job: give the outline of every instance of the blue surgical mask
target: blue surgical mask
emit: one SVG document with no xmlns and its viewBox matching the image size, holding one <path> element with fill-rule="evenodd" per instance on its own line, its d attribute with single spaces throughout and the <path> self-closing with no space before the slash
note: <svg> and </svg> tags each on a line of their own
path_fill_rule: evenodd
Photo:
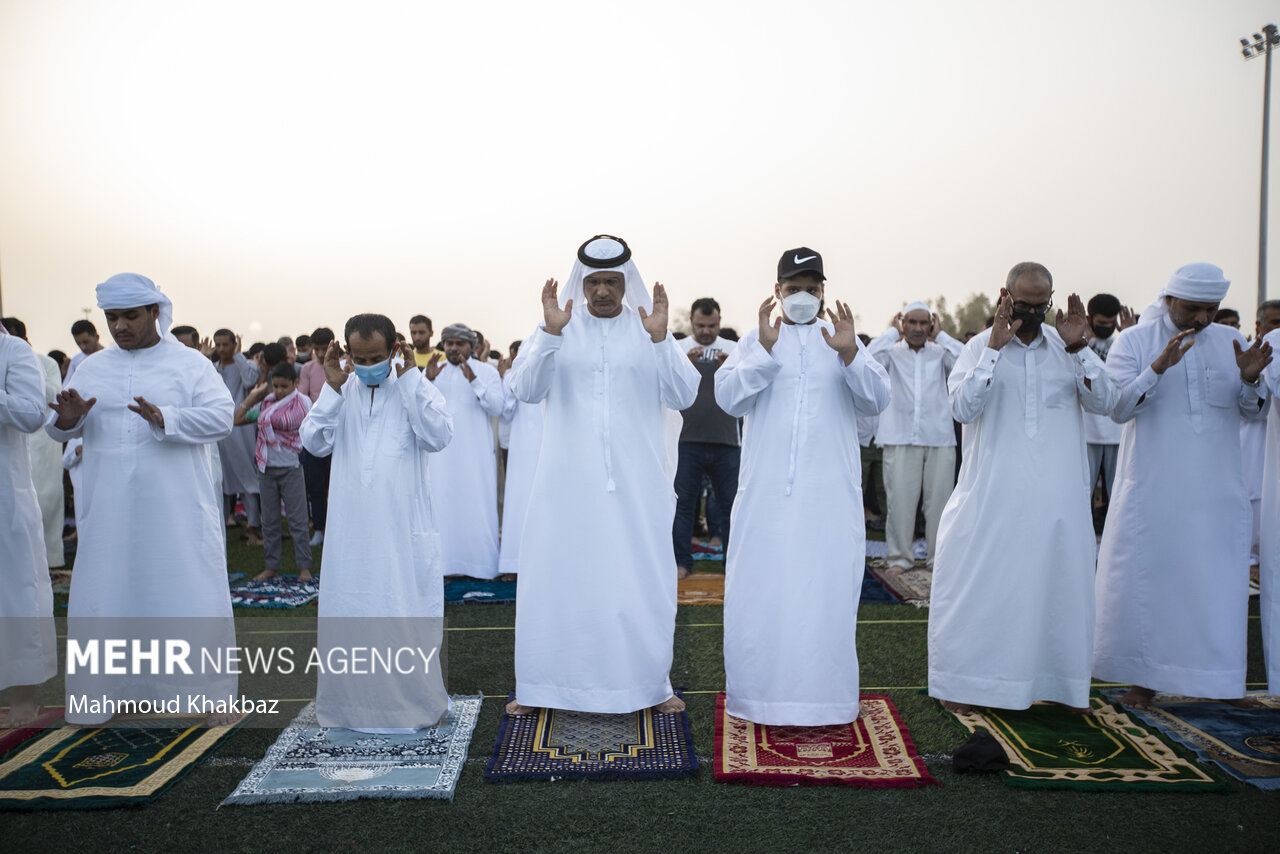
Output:
<svg viewBox="0 0 1280 854">
<path fill-rule="evenodd" d="M 376 364 L 368 366 L 354 365 L 354 371 L 358 379 L 367 386 L 374 387 L 379 386 L 388 377 L 391 367 L 390 358 Z"/>
</svg>

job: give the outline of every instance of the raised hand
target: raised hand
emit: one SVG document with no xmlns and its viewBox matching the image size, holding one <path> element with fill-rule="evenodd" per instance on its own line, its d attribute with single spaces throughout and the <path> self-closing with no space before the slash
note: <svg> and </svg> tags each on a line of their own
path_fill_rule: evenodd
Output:
<svg viewBox="0 0 1280 854">
<path fill-rule="evenodd" d="M 235 338 L 235 353 L 239 353 L 242 352 L 242 337 L 238 334 L 234 336 Z"/>
<path fill-rule="evenodd" d="M 1254 341 L 1252 346 L 1247 349 L 1242 349 L 1238 340 L 1233 340 L 1236 361 L 1239 368 L 1242 379 L 1250 383 L 1256 383 L 1263 370 L 1272 362 L 1272 346 L 1260 338 Z"/>
<path fill-rule="evenodd" d="M 271 388 L 270 384 L 264 381 L 254 386 L 246 397 L 245 402 L 247 409 L 255 403 L 262 400 L 271 392 Z"/>
<path fill-rule="evenodd" d="M 904 330 L 903 326 L 904 316 L 903 312 L 897 312 L 891 320 L 890 326 L 898 332 L 900 337 L 904 335 Z"/>
<path fill-rule="evenodd" d="M 487 362 L 490 350 L 489 342 L 485 338 L 481 337 L 476 345 L 473 349 L 473 356 L 471 357 L 483 362 Z"/>
<path fill-rule="evenodd" d="M 704 350 L 701 346 L 695 345 L 689 349 L 686 354 L 690 361 L 695 363 L 699 361 L 703 354 Z"/>
<path fill-rule="evenodd" d="M 1119 331 L 1134 326 L 1137 322 L 1135 314 L 1132 308 L 1128 306 L 1123 305 L 1117 319 L 1116 330 Z"/>
<path fill-rule="evenodd" d="M 718 366 L 723 364 L 728 359 L 729 355 L 727 351 L 721 350 L 714 355 L 714 360 Z"/>
<path fill-rule="evenodd" d="M 439 375 L 443 369 L 443 364 L 441 361 L 443 354 L 438 351 L 434 351 L 430 359 L 423 369 L 426 379 L 433 382 Z"/>
<path fill-rule="evenodd" d="M 475 380 L 476 376 L 469 364 L 470 359 L 463 359 L 459 367 L 465 379 L 470 382 Z"/>
<path fill-rule="evenodd" d="M 1068 309 L 1065 316 L 1060 308 L 1056 312 L 1056 329 L 1064 343 L 1069 346 L 1079 341 L 1086 340 L 1086 331 L 1089 327 L 1088 319 L 1084 304 L 1078 295 L 1073 293 L 1068 298 Z"/>
<path fill-rule="evenodd" d="M 1021 320 L 1010 322 L 1012 314 L 1012 298 L 1003 287 L 988 342 L 988 347 L 995 350 L 1000 350 L 1009 343 L 1020 328 L 1022 324 Z"/>
<path fill-rule="evenodd" d="M 1178 363 L 1195 342 L 1195 338 L 1191 338 L 1182 346 L 1182 341 L 1195 333 L 1195 329 L 1187 329 L 1176 334 L 1171 338 L 1162 352 L 1150 366 L 1157 375 L 1161 375 L 1169 368 Z"/>
<path fill-rule="evenodd" d="M 211 338 L 206 337 L 201 340 L 199 344 L 199 351 L 206 357 L 212 357 L 215 352 L 214 344 Z"/>
<path fill-rule="evenodd" d="M 403 359 L 402 363 L 395 366 L 397 377 L 402 377 L 411 370 L 416 369 L 416 362 L 415 353 L 412 344 L 403 341 L 398 347 Z"/>
<path fill-rule="evenodd" d="M 937 313 L 933 312 L 931 315 L 931 325 L 927 340 L 936 341 L 937 336 L 942 329 L 940 319 Z"/>
<path fill-rule="evenodd" d="M 514 358 L 510 356 L 499 358 L 499 362 L 497 367 L 500 377 L 505 376 L 505 373 L 511 368 Z"/>
<path fill-rule="evenodd" d="M 139 414 L 145 421 L 158 427 L 164 428 L 164 418 L 160 409 L 156 406 L 147 401 L 144 397 L 138 396 L 134 398 L 136 403 L 127 407 L 129 410 Z"/>
<path fill-rule="evenodd" d="M 48 404 L 49 408 L 55 411 L 58 416 L 54 425 L 61 430 L 68 430 L 75 426 L 92 408 L 96 402 L 96 398 L 85 400 L 74 388 L 57 393 L 55 401 Z"/>
<path fill-rule="evenodd" d="M 759 342 L 767 352 L 771 353 L 772 347 L 778 341 L 782 320 L 781 315 L 771 323 L 770 318 L 777 303 L 775 297 L 771 296 L 761 304 L 759 311 Z"/>
<path fill-rule="evenodd" d="M 638 307 L 638 311 L 643 327 L 650 335 L 652 342 L 657 343 L 666 338 L 669 307 L 668 299 L 663 284 L 654 282 L 653 291 L 653 309 L 652 314 L 647 313 L 643 307 Z"/>
<path fill-rule="evenodd" d="M 336 391 L 340 391 L 348 376 L 354 369 L 349 359 L 346 368 L 341 365 L 342 347 L 336 340 L 331 342 L 324 356 L 323 366 L 327 383 Z"/>
<path fill-rule="evenodd" d="M 859 342 L 857 336 L 852 312 L 846 304 L 837 301 L 835 305 L 836 311 L 827 310 L 827 316 L 834 327 L 834 333 L 828 333 L 825 327 L 822 327 L 822 335 L 827 344 L 841 356 L 845 365 L 849 365 L 856 356 Z"/>
<path fill-rule="evenodd" d="M 558 283 L 553 277 L 545 282 L 541 297 L 544 315 L 544 328 L 547 333 L 553 335 L 560 335 L 565 326 L 570 322 L 573 304 L 573 300 L 568 300 L 562 310 L 559 306 L 557 294 Z"/>
</svg>

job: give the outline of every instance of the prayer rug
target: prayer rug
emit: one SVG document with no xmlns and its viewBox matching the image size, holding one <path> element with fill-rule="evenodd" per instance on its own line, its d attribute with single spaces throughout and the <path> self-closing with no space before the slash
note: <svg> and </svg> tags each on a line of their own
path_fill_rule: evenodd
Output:
<svg viewBox="0 0 1280 854">
<path fill-rule="evenodd" d="M 695 775 L 698 765 L 686 711 L 666 715 L 648 708 L 629 714 L 598 714 L 544 708 L 523 716 L 503 715 L 494 753 L 485 771 L 485 782 L 532 780 L 554 781 L 566 779 L 627 780 L 673 779 Z"/>
<path fill-rule="evenodd" d="M 50 572 L 52 591 L 55 594 L 69 594 L 72 575 L 72 571 L 54 570 Z"/>
<path fill-rule="evenodd" d="M 860 595 L 860 602 L 871 604 L 897 604 L 900 600 L 889 591 L 876 575 L 869 571 L 865 571 L 863 576 L 863 580 Z"/>
<path fill-rule="evenodd" d="M 1037 703 L 1027 710 L 1009 711 L 976 707 L 966 715 L 950 715 L 968 734 L 984 728 L 997 740 L 1009 759 L 1010 769 L 999 772 L 1006 783 L 1012 786 L 1107 791 L 1211 791 L 1229 789 L 1231 785 L 1206 768 L 1178 755 L 1173 747 L 1161 737 L 1136 723 L 1123 707 L 1097 696 L 1091 698 L 1092 714 L 1079 714 L 1057 704 Z"/>
<path fill-rule="evenodd" d="M 28 725 L 14 729 L 8 728 L 0 730 L 0 756 L 6 755 L 12 750 L 60 720 L 64 712 L 64 707 L 44 707 L 39 710 L 35 719 Z"/>
<path fill-rule="evenodd" d="M 444 586 L 445 599 L 447 603 L 472 602 L 510 604 L 516 601 L 517 581 L 481 580 L 465 577 L 445 579 Z"/>
<path fill-rule="evenodd" d="M 678 590 L 677 605 L 724 605 L 725 574 L 710 572 L 693 572 L 684 578 L 678 580 Z"/>
<path fill-rule="evenodd" d="M 887 589 L 897 600 L 920 608 L 929 606 L 931 592 L 932 572 L 925 566 L 923 561 L 917 561 L 916 565 L 911 568 L 890 566 L 882 559 L 868 560 L 868 572 L 880 580 Z"/>
<path fill-rule="evenodd" d="M 228 573 L 228 582 L 231 583 L 241 579 L 245 577 L 245 573 Z"/>
<path fill-rule="evenodd" d="M 319 578 L 314 576 L 312 581 L 301 581 L 295 576 L 278 576 L 271 579 L 262 581 L 249 580 L 236 583 L 231 587 L 231 598 L 233 607 L 254 608 L 291 609 L 305 605 L 317 599 L 319 587 Z"/>
<path fill-rule="evenodd" d="M 717 696 L 714 751 L 714 774 L 716 781 L 778 786 L 805 785 L 842 785 L 866 788 L 914 788 L 938 784 L 915 749 L 906 727 L 887 695 L 862 694 L 863 714 L 854 723 L 825 726 L 765 726 L 734 717 L 725 711 L 725 693 Z"/>
<path fill-rule="evenodd" d="M 883 539 L 875 540 L 868 538 L 866 542 L 866 555 L 868 559 L 887 559 L 887 544 Z M 927 558 L 927 541 L 923 539 L 913 540 L 913 559 L 922 561 Z"/>
<path fill-rule="evenodd" d="M 1157 694 L 1150 709 L 1128 711 L 1176 742 L 1194 752 L 1199 759 L 1212 762 L 1232 776 L 1260 789 L 1271 791 L 1280 790 L 1280 697 L 1257 692 L 1248 695 L 1264 704 L 1264 708 L 1252 709 L 1238 708 L 1227 703 L 1177 695 Z M 1103 692 L 1119 706 L 1119 698 L 1126 692 L 1123 688 Z"/>
<path fill-rule="evenodd" d="M 334 802 L 361 799 L 451 799 L 466 760 L 468 749 L 483 697 L 452 695 L 450 712 L 440 724 L 411 734 L 370 734 L 342 728 L 319 727 L 313 702 L 308 704 L 222 804 L 227 805 Z"/>
<path fill-rule="evenodd" d="M 157 797 L 190 769 L 248 717 L 247 713 L 230 726 L 207 728 L 203 718 L 174 718 L 173 726 L 133 728 L 120 727 L 84 728 L 65 726 L 49 731 L 10 753 L 0 765 L 0 809 L 26 810 L 112 807 L 142 803 Z"/>
<path fill-rule="evenodd" d="M 723 546 L 713 546 L 696 541 L 691 544 L 691 555 L 694 561 L 723 561 L 725 557 Z"/>
</svg>

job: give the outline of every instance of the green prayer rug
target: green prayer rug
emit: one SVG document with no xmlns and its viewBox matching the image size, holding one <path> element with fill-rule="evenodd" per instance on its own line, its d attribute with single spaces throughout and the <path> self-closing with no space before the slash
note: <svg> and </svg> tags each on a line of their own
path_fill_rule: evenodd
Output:
<svg viewBox="0 0 1280 854">
<path fill-rule="evenodd" d="M 174 719 L 172 726 L 135 728 L 127 727 L 82 728 L 66 726 L 51 730 L 9 754 L 0 765 L 0 809 L 27 810 L 113 807 L 147 802 L 166 790 L 249 716 L 245 715 L 231 726 L 207 728 L 203 718 Z"/>
<path fill-rule="evenodd" d="M 1077 713 L 1057 704 L 1037 703 L 1027 710 L 1013 711 L 975 707 L 969 714 L 948 714 L 968 733 L 986 729 L 998 742 L 1010 760 L 1009 770 L 999 772 L 1006 783 L 1013 786 L 1105 791 L 1217 791 L 1231 788 L 1218 774 L 1178 754 L 1166 740 L 1135 722 L 1119 704 L 1112 704 L 1099 697 L 1091 697 L 1092 714 Z"/>
</svg>

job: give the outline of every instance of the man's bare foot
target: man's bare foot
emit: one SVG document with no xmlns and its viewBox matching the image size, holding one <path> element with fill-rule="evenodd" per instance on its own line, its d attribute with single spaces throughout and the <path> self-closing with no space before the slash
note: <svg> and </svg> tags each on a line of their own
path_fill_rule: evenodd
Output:
<svg viewBox="0 0 1280 854">
<path fill-rule="evenodd" d="M 1250 566 L 1250 580 L 1255 583 L 1260 583 L 1260 565 L 1255 564 Z"/>
<path fill-rule="evenodd" d="M 1241 698 L 1229 699 L 1222 701 L 1234 707 L 1245 709 L 1258 709 L 1267 707 L 1262 702 L 1255 697 L 1246 696 Z"/>
<path fill-rule="evenodd" d="M 276 577 L 279 575 L 278 571 L 268 569 L 260 573 L 253 578 L 254 581 L 265 581 Z"/>
<path fill-rule="evenodd" d="M 1133 686 L 1120 700 L 1121 704 L 1128 707 L 1140 710 L 1145 710 L 1150 708 L 1152 698 L 1154 698 L 1156 691 L 1138 686 Z"/>
<path fill-rule="evenodd" d="M 247 544 L 251 546 L 262 546 L 264 542 L 259 528 L 250 527 L 247 531 L 246 540 Z"/>
<path fill-rule="evenodd" d="M 315 579 L 310 569 L 300 569 L 298 577 L 300 581 L 311 581 Z"/>
<path fill-rule="evenodd" d="M 516 700 L 511 700 L 505 707 L 506 714 L 513 716 L 522 716 L 530 714 L 537 710 L 533 707 L 525 706 L 521 704 Z"/>
<path fill-rule="evenodd" d="M 653 707 L 656 712 L 664 714 L 671 714 L 678 713 L 685 710 L 686 706 L 684 700 L 674 695 L 665 701 Z"/>
<path fill-rule="evenodd" d="M 39 707 L 36 701 L 36 686 L 14 686 L 11 691 L 11 706 L 6 716 L 0 720 L 0 729 L 18 729 L 28 726 L 38 717 Z"/>
<path fill-rule="evenodd" d="M 517 573 L 504 573 L 499 576 L 498 580 L 505 582 L 513 582 L 517 580 Z"/>
<path fill-rule="evenodd" d="M 209 715 L 207 722 L 209 728 L 229 726 L 236 722 L 240 716 L 228 713 L 218 713 Z"/>
<path fill-rule="evenodd" d="M 863 718 L 869 716 L 873 713 L 873 709 L 867 702 L 860 701 L 859 706 L 859 712 L 858 717 Z"/>
<path fill-rule="evenodd" d="M 240 526 L 237 520 L 233 515 L 227 517 L 225 521 L 225 526 L 230 529 Z"/>
<path fill-rule="evenodd" d="M 963 715 L 971 713 L 974 707 L 970 704 L 951 702 L 953 701 L 940 700 L 941 704 L 947 712 L 957 715 Z"/>
<path fill-rule="evenodd" d="M 723 544 L 720 537 L 713 537 L 709 540 L 707 545 L 711 548 L 721 548 Z"/>
<path fill-rule="evenodd" d="M 1092 710 L 1090 706 L 1080 707 L 1074 707 L 1064 703 L 1053 701 L 1051 701 L 1052 704 L 1068 710 L 1069 711 L 1076 714 L 1091 714 Z"/>
<path fill-rule="evenodd" d="M 687 567 L 679 566 L 677 568 L 677 579 L 683 579 L 690 575 L 690 571 Z"/>
</svg>

